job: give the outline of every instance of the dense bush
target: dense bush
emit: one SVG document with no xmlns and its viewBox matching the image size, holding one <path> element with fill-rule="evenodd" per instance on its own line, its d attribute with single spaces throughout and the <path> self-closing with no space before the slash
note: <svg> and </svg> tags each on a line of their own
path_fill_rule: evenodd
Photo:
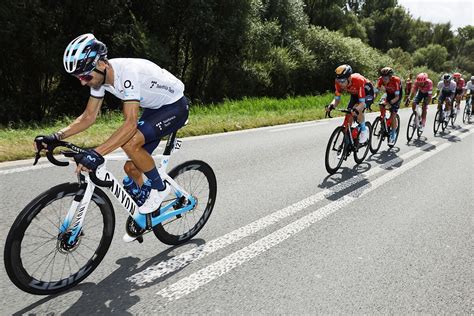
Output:
<svg viewBox="0 0 474 316">
<path fill-rule="evenodd" d="M 297 95 L 314 95 L 333 89 L 334 70 L 339 64 L 348 63 L 358 72 L 373 80 L 381 67 L 391 65 L 405 77 L 410 72 L 415 72 L 413 65 L 429 67 L 437 72 L 458 70 L 466 74 L 474 73 L 474 63 L 471 57 L 474 46 L 474 26 L 469 26 L 459 29 L 455 36 L 449 24 L 435 24 L 414 19 L 394 0 L 381 1 L 375 0 L 227 0 L 190 1 L 186 0 L 134 0 L 86 1 L 4 0 L 0 6 L 0 18 L 4 23 L 0 31 L 0 123 L 42 121 L 65 115 L 73 116 L 81 113 L 89 93 L 87 87 L 81 87 L 78 81 L 64 72 L 62 65 L 63 51 L 68 42 L 80 34 L 91 32 L 108 45 L 110 57 L 138 57 L 150 59 L 173 73 L 185 83 L 187 95 L 197 102 L 207 103 L 253 96 L 283 97 Z M 120 104 L 117 99 L 107 96 L 104 108 L 117 108 Z"/>
</svg>

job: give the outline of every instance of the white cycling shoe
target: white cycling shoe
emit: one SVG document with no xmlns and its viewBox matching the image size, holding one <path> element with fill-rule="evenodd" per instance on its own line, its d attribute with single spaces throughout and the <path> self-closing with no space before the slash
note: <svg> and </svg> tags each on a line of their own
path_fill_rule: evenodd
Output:
<svg viewBox="0 0 474 316">
<path fill-rule="evenodd" d="M 163 201 L 168 195 L 171 191 L 171 189 L 169 185 L 165 183 L 166 188 L 162 191 L 160 191 L 156 189 L 152 189 L 148 198 L 145 202 L 140 208 L 139 206 L 139 213 L 144 214 L 152 213 L 158 209 Z"/>
<path fill-rule="evenodd" d="M 393 146 L 395 143 L 396 136 L 392 135 L 389 136 L 389 140 L 388 144 L 389 146 Z"/>
<path fill-rule="evenodd" d="M 129 235 L 126 232 L 125 235 L 123 237 L 123 241 L 127 243 L 129 243 L 134 241 L 138 238 L 137 237 L 133 237 Z"/>
<path fill-rule="evenodd" d="M 359 143 L 362 144 L 363 144 L 367 142 L 369 137 L 368 129 L 366 127 L 366 129 L 360 132 L 359 137 Z"/>
</svg>

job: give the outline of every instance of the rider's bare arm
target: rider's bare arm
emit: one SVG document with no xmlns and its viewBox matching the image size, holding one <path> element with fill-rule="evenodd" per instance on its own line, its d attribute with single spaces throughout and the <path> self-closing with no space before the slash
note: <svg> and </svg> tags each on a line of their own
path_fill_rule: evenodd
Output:
<svg viewBox="0 0 474 316">
<path fill-rule="evenodd" d="M 75 121 L 68 126 L 60 130 L 59 132 L 62 133 L 62 139 L 66 138 L 79 133 L 85 130 L 94 124 L 101 106 L 103 102 L 103 98 L 88 97 L 89 99 L 85 111 L 78 117 L 77 117 Z"/>
<path fill-rule="evenodd" d="M 96 148 L 96 150 L 100 155 L 105 155 L 111 152 L 120 147 L 126 143 L 134 136 L 137 131 L 137 123 L 139 112 L 139 101 L 125 101 L 123 105 L 123 110 L 125 121 L 121 127 L 104 143 Z"/>
<path fill-rule="evenodd" d="M 330 104 L 332 108 L 336 108 L 339 105 L 340 101 L 340 97 L 335 97 L 337 98 L 334 98 L 332 102 Z"/>
</svg>

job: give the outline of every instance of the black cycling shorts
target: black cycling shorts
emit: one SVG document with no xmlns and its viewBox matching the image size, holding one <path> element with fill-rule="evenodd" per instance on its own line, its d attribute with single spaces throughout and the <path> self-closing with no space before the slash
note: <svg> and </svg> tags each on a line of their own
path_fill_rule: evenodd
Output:
<svg viewBox="0 0 474 316">
<path fill-rule="evenodd" d="M 366 108 L 370 108 L 371 105 L 374 101 L 374 89 L 372 83 L 368 82 L 364 87 L 366 96 L 365 97 L 365 102 Z M 351 93 L 351 97 L 347 107 L 348 110 L 352 109 L 352 108 L 355 104 L 359 103 L 359 99 L 357 95 L 352 95 Z"/>
<path fill-rule="evenodd" d="M 418 104 L 423 101 L 423 108 L 427 107 L 428 105 L 429 94 L 427 93 L 428 92 L 424 93 L 420 91 L 419 90 L 414 98 L 413 102 L 416 104 Z"/>
<path fill-rule="evenodd" d="M 403 94 L 402 90 L 399 90 L 399 97 L 398 101 L 394 104 L 390 104 L 390 112 L 393 113 L 397 113 L 400 107 L 400 104 L 402 100 Z M 396 97 L 395 93 L 387 93 L 386 96 L 386 100 L 388 103 Z"/>
<path fill-rule="evenodd" d="M 145 108 L 139 121 L 138 122 L 138 130 L 144 135 L 145 139 L 144 149 L 151 154 L 157 147 L 162 137 L 170 134 L 176 131 L 186 123 L 189 115 L 189 106 L 187 98 L 183 96 L 181 99 L 171 104 L 165 105 L 157 109 L 153 109 Z"/>
<path fill-rule="evenodd" d="M 441 104 L 447 99 L 449 99 L 449 102 L 453 102 L 452 101 L 454 97 L 454 93 L 453 93 L 450 91 L 448 91 L 442 90 L 440 94 L 439 99 L 438 99 Z"/>
<path fill-rule="evenodd" d="M 454 96 L 456 99 L 456 96 L 461 95 L 463 91 L 463 89 L 456 89 L 456 91 Z"/>
</svg>

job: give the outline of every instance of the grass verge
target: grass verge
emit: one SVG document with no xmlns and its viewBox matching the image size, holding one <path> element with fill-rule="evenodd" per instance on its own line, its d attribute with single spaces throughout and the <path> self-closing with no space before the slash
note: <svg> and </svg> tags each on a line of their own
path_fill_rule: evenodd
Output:
<svg viewBox="0 0 474 316">
<path fill-rule="evenodd" d="M 325 116 L 324 106 L 331 102 L 334 94 L 329 93 L 319 96 L 294 97 L 285 99 L 263 98 L 247 98 L 237 101 L 226 101 L 222 103 L 203 106 L 194 104 L 191 109 L 189 124 L 180 130 L 178 136 L 182 137 L 227 132 L 252 128 L 321 119 Z M 20 129 L 5 128 L 0 130 L 0 162 L 21 159 L 29 158 L 34 156 L 32 141 L 36 135 L 48 135 L 69 124 L 74 118 L 65 118 L 47 125 L 31 127 L 26 126 Z M 94 147 L 104 142 L 123 122 L 122 112 L 109 112 L 100 116 L 95 124 L 86 131 L 67 139 L 80 146 Z M 344 99 L 342 104 L 347 104 Z"/>
</svg>

